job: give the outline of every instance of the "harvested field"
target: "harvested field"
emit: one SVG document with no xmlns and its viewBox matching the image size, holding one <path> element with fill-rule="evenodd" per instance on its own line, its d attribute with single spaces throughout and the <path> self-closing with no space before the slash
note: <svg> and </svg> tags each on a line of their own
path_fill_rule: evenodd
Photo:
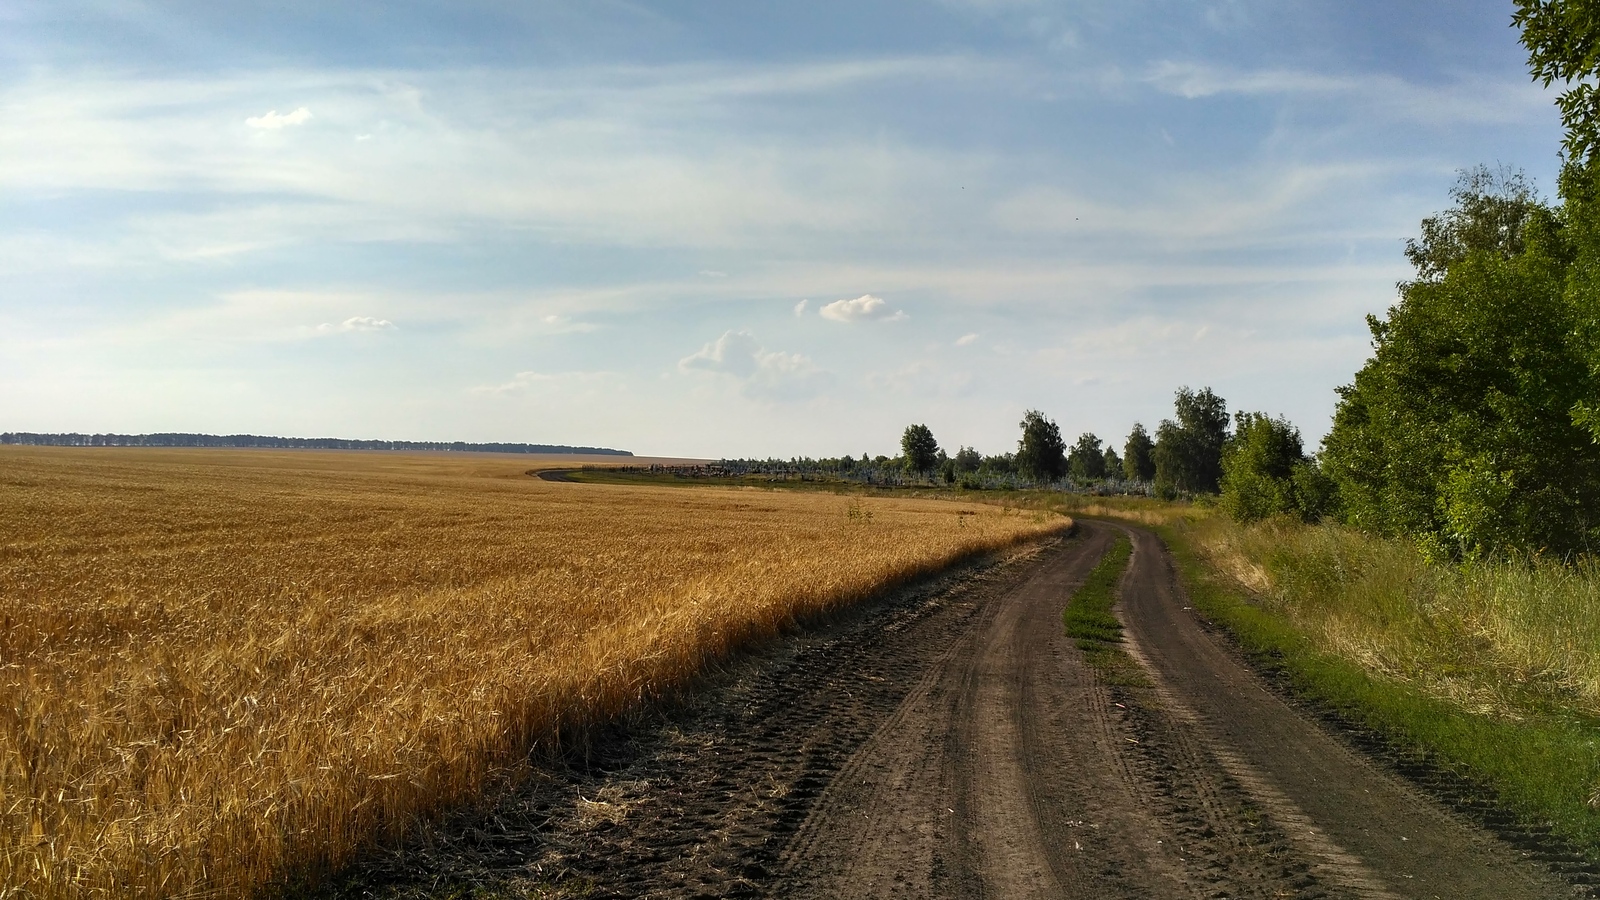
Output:
<svg viewBox="0 0 1600 900">
<path fill-rule="evenodd" d="M 738 647 L 779 633 L 800 618 L 847 604 L 976 552 L 1007 546 L 1063 528 L 1063 517 L 975 505 L 808 494 L 557 484 L 526 477 L 527 457 L 184 450 L 168 451 L 0 447 L 0 896 L 63 897 L 242 893 L 337 866 L 370 841 L 397 837 L 418 820 L 516 777 L 530 750 L 671 689 Z"/>
</svg>

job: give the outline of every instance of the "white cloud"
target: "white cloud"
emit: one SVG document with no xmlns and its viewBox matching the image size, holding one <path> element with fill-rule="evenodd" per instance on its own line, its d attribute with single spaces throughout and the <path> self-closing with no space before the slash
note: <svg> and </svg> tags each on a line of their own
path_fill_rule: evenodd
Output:
<svg viewBox="0 0 1600 900">
<path fill-rule="evenodd" d="M 605 371 L 579 371 L 555 373 L 543 373 L 531 370 L 518 372 L 508 381 L 497 384 L 471 387 L 470 392 L 476 394 L 512 394 L 544 391 L 550 393 L 569 395 L 575 390 L 605 387 L 621 387 L 622 381 L 616 373 Z"/>
<path fill-rule="evenodd" d="M 831 373 L 821 370 L 807 357 L 802 354 L 765 350 L 750 331 L 729 331 L 679 362 L 679 368 L 685 372 L 704 371 L 730 376 L 741 382 L 741 389 L 747 396 L 768 400 L 791 401 L 809 399 L 824 391 L 834 381 Z"/>
<path fill-rule="evenodd" d="M 250 117 L 245 120 L 246 125 L 253 128 L 271 130 L 278 130 L 288 126 L 299 126 L 314 117 L 307 107 L 300 107 L 287 114 L 279 114 L 275 109 L 261 116 Z"/>
<path fill-rule="evenodd" d="M 718 279 L 727 277 L 727 273 L 719 270 L 701 270 L 699 274 L 705 277 Z"/>
<path fill-rule="evenodd" d="M 854 299 L 838 300 L 823 306 L 819 311 L 822 316 L 833 321 L 848 322 L 873 320 L 900 321 L 910 317 L 902 310 L 890 311 L 885 299 L 869 294 L 865 294 Z"/>
<path fill-rule="evenodd" d="M 794 314 L 796 317 L 800 317 L 804 315 L 809 305 L 809 299 L 803 299 L 796 303 L 793 309 Z"/>
<path fill-rule="evenodd" d="M 1189 99 L 1202 99 L 1220 95 L 1310 97 L 1326 103 L 1329 98 L 1342 97 L 1358 104 L 1365 114 L 1409 123 L 1450 124 L 1503 124 L 1538 121 L 1547 115 L 1554 93 L 1526 79 L 1493 79 L 1469 76 L 1439 85 L 1418 84 L 1386 73 L 1331 74 L 1289 69 L 1242 70 L 1224 66 L 1167 60 L 1156 64 L 1141 79 L 1159 91 Z"/>
<path fill-rule="evenodd" d="M 747 378 L 755 371 L 761 347 L 755 337 L 748 331 L 726 331 L 716 340 L 707 344 L 695 353 L 679 361 L 679 368 L 685 371 L 700 370 L 725 373 L 740 378 Z"/>
<path fill-rule="evenodd" d="M 317 326 L 316 330 L 320 333 L 370 332 L 384 331 L 398 329 L 396 325 L 388 320 L 367 316 L 357 316 L 349 318 L 338 324 L 324 323 Z"/>
<path fill-rule="evenodd" d="M 969 333 L 958 338 L 955 342 L 955 346 L 968 346 L 976 342 L 979 338 L 978 333 Z"/>
</svg>

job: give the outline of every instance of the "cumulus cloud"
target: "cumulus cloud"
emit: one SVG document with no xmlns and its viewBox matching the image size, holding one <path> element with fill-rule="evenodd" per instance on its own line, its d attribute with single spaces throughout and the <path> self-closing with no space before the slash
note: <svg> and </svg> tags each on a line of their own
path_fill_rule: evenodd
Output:
<svg viewBox="0 0 1600 900">
<path fill-rule="evenodd" d="M 757 366 L 757 357 L 762 351 L 758 341 L 749 331 L 727 331 L 716 340 L 707 344 L 695 353 L 680 360 L 679 366 L 683 371 L 699 370 L 725 373 L 740 378 L 746 378 L 753 374 Z"/>
<path fill-rule="evenodd" d="M 245 120 L 246 125 L 253 128 L 271 130 L 278 130 L 288 126 L 299 126 L 312 118 L 312 114 L 308 108 L 300 107 L 287 114 L 280 114 L 274 109 L 261 116 L 250 117 Z"/>
<path fill-rule="evenodd" d="M 767 400 L 791 401 L 807 399 L 825 390 L 833 381 L 831 373 L 821 370 L 807 357 L 802 354 L 765 350 L 750 331 L 729 331 L 679 362 L 679 368 L 685 372 L 704 371 L 729 376 L 741 382 L 741 389 L 747 396 Z"/>
<path fill-rule="evenodd" d="M 873 320 L 900 321 L 910 317 L 902 310 L 891 311 L 884 299 L 870 294 L 866 294 L 854 299 L 841 299 L 825 305 L 819 311 L 823 317 L 834 321 L 849 322 Z"/>
<path fill-rule="evenodd" d="M 793 309 L 795 317 L 800 317 L 804 315 L 808 307 L 809 303 L 809 299 L 803 299 L 794 305 Z"/>
<path fill-rule="evenodd" d="M 978 333 L 969 333 L 958 338 L 955 342 L 955 346 L 968 346 L 976 342 L 979 338 Z"/>
<path fill-rule="evenodd" d="M 398 326 L 388 320 L 367 316 L 356 316 L 349 318 L 338 324 L 326 323 L 318 325 L 316 330 L 321 333 L 370 332 L 395 330 Z"/>
</svg>

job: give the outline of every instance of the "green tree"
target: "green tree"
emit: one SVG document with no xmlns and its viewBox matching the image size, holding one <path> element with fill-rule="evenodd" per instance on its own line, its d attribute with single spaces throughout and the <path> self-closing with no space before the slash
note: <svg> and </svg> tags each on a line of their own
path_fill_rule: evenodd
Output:
<svg viewBox="0 0 1600 900">
<path fill-rule="evenodd" d="M 1102 441 L 1093 433 L 1082 433 L 1069 453 L 1067 463 L 1069 472 L 1075 480 L 1082 481 L 1097 480 L 1105 476 L 1105 458 L 1101 449 Z"/>
<path fill-rule="evenodd" d="M 1060 479 L 1066 472 L 1065 446 L 1057 425 L 1038 410 L 1028 410 L 1020 424 L 1022 434 L 1015 459 L 1017 471 L 1039 483 L 1049 483 Z"/>
<path fill-rule="evenodd" d="M 1314 461 L 1306 456 L 1299 430 L 1282 417 L 1272 418 L 1262 413 L 1240 413 L 1235 416 L 1234 432 L 1223 453 L 1220 507 L 1237 521 L 1250 522 L 1280 515 L 1296 515 L 1308 521 L 1318 519 L 1326 510 L 1330 497 Z"/>
<path fill-rule="evenodd" d="M 1600 502 L 1600 450 L 1583 424 L 1583 404 L 1600 394 L 1594 372 L 1593 265 L 1588 262 L 1590 206 L 1569 168 L 1563 188 L 1574 188 L 1566 209 L 1553 209 L 1535 199 L 1523 178 L 1483 178 L 1483 169 L 1465 173 L 1453 194 L 1457 205 L 1438 219 L 1452 223 L 1447 232 L 1427 229 L 1409 252 L 1418 277 L 1400 285 L 1400 297 L 1384 319 L 1368 317 L 1375 352 L 1350 385 L 1342 387 L 1333 427 L 1323 444 L 1324 471 L 1337 487 L 1340 516 L 1346 521 L 1377 533 L 1413 536 L 1442 552 L 1470 554 L 1508 549 L 1544 549 L 1564 553 L 1593 548 Z"/>
<path fill-rule="evenodd" d="M 1108 445 L 1105 450 L 1103 460 L 1105 477 L 1116 479 L 1123 478 L 1123 461 L 1116 452 L 1114 447 Z"/>
<path fill-rule="evenodd" d="M 956 469 L 959 474 L 966 474 L 975 472 L 983 465 L 983 456 L 972 447 L 961 446 L 953 458 Z"/>
<path fill-rule="evenodd" d="M 1154 478 L 1156 469 L 1153 455 L 1154 443 L 1140 422 L 1135 424 L 1125 443 L 1124 449 L 1123 466 L 1125 477 L 1131 481 L 1150 481 Z"/>
<path fill-rule="evenodd" d="M 907 470 L 920 474 L 925 474 L 934 470 L 939 462 L 940 448 L 931 431 L 925 424 L 909 425 L 904 431 L 901 441 L 902 456 Z"/>
<path fill-rule="evenodd" d="M 1222 450 L 1228 436 L 1229 419 L 1225 401 L 1213 393 L 1209 387 L 1196 391 L 1183 386 L 1175 394 L 1175 420 L 1163 420 L 1158 428 L 1152 455 L 1155 463 L 1154 481 L 1157 495 L 1170 499 L 1181 494 L 1216 493 L 1220 488 Z"/>
<path fill-rule="evenodd" d="M 1570 159 L 1581 164 L 1587 162 L 1600 144 L 1600 96 L 1593 81 L 1600 76 L 1600 3 L 1595 0 L 1515 0 L 1514 22 L 1522 31 L 1521 41 L 1529 52 L 1530 69 L 1535 79 L 1547 87 L 1558 82 L 1569 87 L 1559 97 L 1557 102 L 1567 134 L 1564 144 Z"/>
</svg>

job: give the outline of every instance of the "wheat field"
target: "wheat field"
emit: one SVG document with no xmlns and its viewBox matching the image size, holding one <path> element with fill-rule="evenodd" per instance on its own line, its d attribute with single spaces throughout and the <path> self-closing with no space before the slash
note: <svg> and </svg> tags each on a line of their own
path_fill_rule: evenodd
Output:
<svg viewBox="0 0 1600 900">
<path fill-rule="evenodd" d="M 372 842 L 398 839 L 416 824 L 524 772 L 532 752 L 670 690 L 742 645 L 778 634 L 801 617 L 840 607 L 978 551 L 1001 549 L 1063 528 L 1063 517 L 969 504 L 799 493 L 545 483 L 524 474 L 530 459 L 481 455 L 0 447 L 0 897 L 236 896 L 330 871 Z"/>
</svg>

